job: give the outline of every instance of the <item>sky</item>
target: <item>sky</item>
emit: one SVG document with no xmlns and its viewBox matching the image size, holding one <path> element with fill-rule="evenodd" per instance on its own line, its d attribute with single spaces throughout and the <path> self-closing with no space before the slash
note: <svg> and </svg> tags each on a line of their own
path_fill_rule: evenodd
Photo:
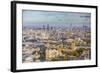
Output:
<svg viewBox="0 0 100 73">
<path fill-rule="evenodd" d="M 80 26 L 82 24 L 90 25 L 91 23 L 91 14 L 89 13 L 85 13 L 71 12 L 64 12 L 50 11 L 46 11 L 32 10 L 23 10 L 22 16 L 23 15 L 22 17 L 23 21 L 23 26 L 31 26 L 29 25 L 38 26 L 42 26 L 44 24 L 49 24 L 53 26 L 53 25 L 58 26 L 65 26 L 66 24 L 66 26 L 71 24 L 75 25 L 79 25 Z"/>
</svg>

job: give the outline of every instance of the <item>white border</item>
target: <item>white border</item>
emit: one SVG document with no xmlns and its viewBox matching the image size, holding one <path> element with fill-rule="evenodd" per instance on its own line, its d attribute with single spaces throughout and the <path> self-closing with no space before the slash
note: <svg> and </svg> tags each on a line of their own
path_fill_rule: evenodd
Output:
<svg viewBox="0 0 100 73">
<path fill-rule="evenodd" d="M 17 35 L 17 43 L 16 41 L 17 45 L 16 52 L 18 53 L 16 54 L 17 62 L 16 60 L 17 66 L 17 70 L 26 69 L 31 69 L 44 68 L 59 67 L 65 67 L 80 66 L 91 65 L 95 65 L 96 61 L 95 63 L 96 55 L 96 51 L 94 50 L 96 50 L 95 46 L 96 48 L 96 44 L 95 40 L 96 42 L 96 36 L 95 38 L 96 33 L 95 29 L 96 25 L 95 27 L 96 23 L 95 25 L 96 21 L 95 16 L 96 10 L 92 8 L 88 8 L 74 7 L 69 7 L 65 6 L 67 7 L 56 6 L 52 6 L 38 5 L 33 5 L 21 4 L 17 4 L 17 17 L 16 15 L 17 19 L 16 17 L 17 21 L 17 33 L 16 31 Z M 91 60 L 87 60 L 75 61 L 67 61 L 67 62 L 65 61 L 61 62 L 63 61 L 55 62 L 45 62 L 35 63 L 37 62 L 29 63 L 22 63 L 22 9 L 31 10 L 36 10 L 40 9 L 38 10 L 54 11 L 60 11 L 75 12 L 84 12 L 91 13 L 91 33 L 92 31 L 91 36 Z"/>
</svg>

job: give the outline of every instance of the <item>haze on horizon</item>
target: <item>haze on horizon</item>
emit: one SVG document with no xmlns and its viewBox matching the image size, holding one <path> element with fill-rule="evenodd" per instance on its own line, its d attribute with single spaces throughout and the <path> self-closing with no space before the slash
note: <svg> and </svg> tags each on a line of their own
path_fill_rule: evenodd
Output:
<svg viewBox="0 0 100 73">
<path fill-rule="evenodd" d="M 52 26 L 70 26 L 68 25 L 72 24 L 76 26 L 81 26 L 85 25 L 90 26 L 91 22 L 91 13 L 86 13 L 72 12 L 64 12 L 50 11 L 46 11 L 32 10 L 23 10 L 22 18 L 23 20 L 22 19 L 23 23 L 23 26 L 33 26 L 40 27 L 46 24 L 50 24 Z"/>
</svg>

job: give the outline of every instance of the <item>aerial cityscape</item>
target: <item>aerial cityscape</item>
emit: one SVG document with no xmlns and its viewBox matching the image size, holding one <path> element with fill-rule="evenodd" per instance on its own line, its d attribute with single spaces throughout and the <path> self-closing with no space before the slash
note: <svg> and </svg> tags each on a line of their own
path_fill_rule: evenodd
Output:
<svg viewBox="0 0 100 73">
<path fill-rule="evenodd" d="M 59 61 L 65 61 L 82 60 L 87 60 L 91 59 L 91 15 L 90 13 L 86 13 L 70 12 L 63 12 L 47 11 L 23 10 L 23 15 L 22 20 L 23 18 L 22 36 L 22 61 L 23 63 L 38 62 L 42 62 Z"/>
</svg>

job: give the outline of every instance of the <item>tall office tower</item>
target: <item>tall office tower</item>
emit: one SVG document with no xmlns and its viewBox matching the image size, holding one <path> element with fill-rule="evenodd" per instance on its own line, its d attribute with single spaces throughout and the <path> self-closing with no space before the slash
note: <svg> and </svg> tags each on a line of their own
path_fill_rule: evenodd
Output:
<svg viewBox="0 0 100 73">
<path fill-rule="evenodd" d="M 87 26 L 83 25 L 84 37 L 85 38 L 86 38 Z"/>
<path fill-rule="evenodd" d="M 47 24 L 47 29 L 49 32 L 49 24 Z"/>
<path fill-rule="evenodd" d="M 53 29 L 52 25 L 50 30 L 54 30 Z"/>
<path fill-rule="evenodd" d="M 43 30 L 45 30 L 45 25 L 43 25 Z"/>
</svg>

